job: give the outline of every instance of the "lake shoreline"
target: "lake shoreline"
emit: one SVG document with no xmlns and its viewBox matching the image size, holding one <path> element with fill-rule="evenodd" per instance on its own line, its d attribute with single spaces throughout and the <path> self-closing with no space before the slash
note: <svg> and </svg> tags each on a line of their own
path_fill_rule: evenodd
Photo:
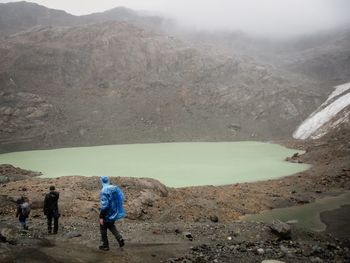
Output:
<svg viewBox="0 0 350 263">
<path fill-rule="evenodd" d="M 241 215 L 259 213 L 265 210 L 311 203 L 326 196 L 335 195 L 350 190 L 350 156 L 341 141 L 335 143 L 315 141 L 305 143 L 305 154 L 295 157 L 297 162 L 309 163 L 313 166 L 308 170 L 301 173 L 281 178 L 251 183 L 242 183 L 220 186 L 203 186 L 179 188 L 169 188 L 153 179 L 120 178 L 112 178 L 113 182 L 121 186 L 127 197 L 126 205 L 128 217 L 120 224 L 131 245 L 126 255 L 131 257 L 122 262 L 141 262 L 140 257 L 146 262 L 154 262 L 155 258 L 164 260 L 168 258 L 192 255 L 191 248 L 206 244 L 206 248 L 199 248 L 205 255 L 218 245 L 229 248 L 233 243 L 240 247 L 249 242 L 257 249 L 261 246 L 266 250 L 273 249 L 277 254 L 267 254 L 274 258 L 284 257 L 284 261 L 290 261 L 287 255 L 277 253 L 281 244 L 291 250 L 290 243 L 276 243 L 277 247 L 273 247 L 275 237 L 270 235 L 268 224 L 253 223 L 237 221 Z M 41 202 L 44 194 L 52 183 L 61 193 L 60 205 L 62 214 L 62 221 L 69 225 L 56 240 L 62 240 L 67 231 L 80 231 L 83 235 L 83 239 L 77 239 L 88 247 L 90 251 L 95 251 L 92 247 L 97 245 L 98 229 L 96 223 L 97 217 L 99 185 L 98 177 L 73 176 L 48 179 L 33 177 L 18 181 L 10 182 L 1 187 L 0 204 L 0 212 L 4 221 L 0 223 L 0 227 L 5 221 L 16 223 L 13 216 L 15 212 L 13 200 L 20 195 L 27 195 L 36 207 L 32 211 L 32 224 L 34 229 L 45 228 L 45 219 L 42 214 Z M 315 246 L 321 247 L 325 254 L 320 253 L 315 255 L 305 252 L 298 262 L 310 262 L 310 258 L 318 257 L 329 263 L 327 257 L 332 254 L 333 244 L 342 247 L 350 235 L 345 233 L 346 237 L 335 239 L 324 233 L 311 233 L 292 228 L 294 246 L 311 249 Z M 250 252 L 243 248 L 230 256 L 234 257 L 239 256 L 249 262 L 256 262 L 256 258 L 265 259 L 254 252 Z M 176 242 L 174 246 L 166 245 L 163 252 L 149 245 L 148 237 L 152 238 L 153 242 L 163 243 Z M 188 232 L 195 236 L 195 243 L 187 240 L 182 234 Z M 332 225 L 338 224 L 337 217 L 333 215 L 327 222 Z M 342 255 L 342 260 L 346 261 L 349 257 Z M 75 245 L 74 240 L 69 242 L 73 248 Z M 39 247 L 38 249 L 45 252 L 45 248 Z M 63 248 L 57 244 L 58 251 Z M 141 232 L 133 231 L 141 228 Z M 108 263 L 108 255 L 104 258 Z"/>
<path fill-rule="evenodd" d="M 307 164 L 303 164 L 299 162 L 284 162 L 292 155 L 301 155 L 301 151 L 287 148 L 278 144 L 249 141 L 243 142 L 215 142 L 142 144 L 120 145 L 110 145 L 91 147 L 82 147 L 16 152 L 0 155 L 0 163 L 4 163 L 35 171 L 40 171 L 43 178 L 53 178 L 70 175 L 97 176 L 102 175 L 136 177 L 147 177 L 156 179 L 170 187 L 185 187 L 203 185 L 226 185 L 238 183 L 261 181 L 291 175 L 310 168 Z"/>
</svg>

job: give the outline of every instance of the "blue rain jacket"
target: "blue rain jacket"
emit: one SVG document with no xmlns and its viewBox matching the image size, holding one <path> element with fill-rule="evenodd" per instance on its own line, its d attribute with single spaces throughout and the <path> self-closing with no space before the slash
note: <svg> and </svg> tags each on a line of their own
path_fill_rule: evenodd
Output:
<svg viewBox="0 0 350 263">
<path fill-rule="evenodd" d="M 123 207 L 124 195 L 119 186 L 111 185 L 107 176 L 102 176 L 100 179 L 102 187 L 100 194 L 100 214 L 103 215 L 103 219 L 107 222 L 113 222 L 124 217 L 125 217 L 125 211 Z"/>
</svg>

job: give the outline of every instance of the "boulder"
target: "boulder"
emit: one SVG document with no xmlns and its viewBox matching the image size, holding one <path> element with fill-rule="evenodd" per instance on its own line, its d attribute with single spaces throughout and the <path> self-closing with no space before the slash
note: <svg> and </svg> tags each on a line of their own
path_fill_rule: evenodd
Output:
<svg viewBox="0 0 350 263">
<path fill-rule="evenodd" d="M 218 216 L 214 215 L 211 215 L 209 218 L 212 222 L 217 223 L 219 220 Z"/>
<path fill-rule="evenodd" d="M 193 237 L 191 233 L 186 231 L 187 232 L 184 232 L 182 233 L 184 237 L 190 240 L 191 241 L 193 241 Z"/>
<path fill-rule="evenodd" d="M 1 227 L 0 231 L 1 239 L 6 241 L 7 242 L 11 244 L 16 244 L 19 233 L 18 229 L 13 226 L 7 226 L 5 227 Z"/>
<path fill-rule="evenodd" d="M 73 232 L 69 232 L 65 234 L 65 237 L 69 239 L 82 236 L 81 234 L 75 231 L 71 231 Z"/>
<path fill-rule="evenodd" d="M 290 225 L 287 224 L 279 220 L 274 220 L 270 226 L 271 231 L 279 237 L 279 239 L 290 239 L 291 237 L 291 229 Z"/>
<path fill-rule="evenodd" d="M 168 190 L 166 186 L 157 180 L 150 178 L 141 178 L 123 177 L 119 177 L 115 178 L 111 177 L 111 179 L 112 183 L 116 183 L 116 184 L 126 188 L 132 188 L 141 190 L 145 190 L 147 189 L 151 190 L 159 195 L 159 196 L 164 197 L 168 196 Z"/>
<path fill-rule="evenodd" d="M 8 177 L 6 176 L 0 176 L 0 184 L 5 184 L 9 182 L 10 181 Z"/>
</svg>

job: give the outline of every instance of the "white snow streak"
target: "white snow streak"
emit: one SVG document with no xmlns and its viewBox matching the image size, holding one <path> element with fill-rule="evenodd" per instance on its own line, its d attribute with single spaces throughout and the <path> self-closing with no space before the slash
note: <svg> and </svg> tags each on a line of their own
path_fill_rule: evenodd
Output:
<svg viewBox="0 0 350 263">
<path fill-rule="evenodd" d="M 350 83 L 348 83 L 343 85 L 337 86 L 336 89 L 330 96 L 325 103 L 322 104 L 321 107 L 309 116 L 298 128 L 294 133 L 293 137 L 297 139 L 306 139 L 313 135 L 316 137 L 321 137 L 313 133 L 315 133 L 326 124 L 335 116 L 345 108 L 350 105 L 350 92 L 340 97 L 333 102 L 326 106 L 327 102 L 339 95 L 344 93 L 350 89 Z"/>
<path fill-rule="evenodd" d="M 335 89 L 330 95 L 326 101 L 321 105 L 324 105 L 328 103 L 331 99 L 343 93 L 349 89 L 350 89 L 350 83 L 345 83 L 347 84 L 340 85 L 335 87 Z"/>
</svg>

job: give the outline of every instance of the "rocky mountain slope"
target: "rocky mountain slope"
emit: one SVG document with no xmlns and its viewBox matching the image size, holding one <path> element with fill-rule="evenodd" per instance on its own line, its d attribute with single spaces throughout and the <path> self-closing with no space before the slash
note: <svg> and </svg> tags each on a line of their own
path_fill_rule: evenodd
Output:
<svg viewBox="0 0 350 263">
<path fill-rule="evenodd" d="M 53 10 L 34 4 L 21 2 L 0 5 L 1 20 L 0 32 L 5 32 L 0 40 L 0 114 L 1 118 L 0 141 L 0 152 L 18 149 L 142 142 L 262 139 L 272 139 L 289 138 L 297 125 L 323 101 L 328 93 L 324 83 L 310 74 L 292 70 L 287 58 L 281 59 L 284 55 L 272 58 L 266 50 L 244 44 L 253 41 L 241 34 L 231 36 L 231 41 L 225 41 L 227 34 L 223 33 L 219 44 L 211 41 L 209 35 L 201 45 L 192 38 L 184 35 L 175 38 L 160 32 L 167 20 L 159 17 L 145 16 L 131 10 L 120 8 L 80 17 L 70 15 L 62 11 Z M 257 54 L 268 54 L 264 58 Z M 202 34 L 198 39 L 204 39 Z M 250 53 L 254 58 L 246 55 Z"/>
<path fill-rule="evenodd" d="M 158 16 L 144 15 L 143 14 L 124 7 L 119 7 L 103 12 L 80 16 L 71 15 L 61 10 L 52 9 L 33 3 L 22 1 L 21 2 L 7 3 L 6 4 L 0 3 L 0 36 L 6 36 L 28 30 L 34 27 L 51 26 L 70 26 L 87 24 L 100 23 L 108 21 L 116 21 L 125 22 L 142 27 L 160 31 L 165 25 L 170 25 L 173 23 L 170 19 L 166 19 Z"/>
<path fill-rule="evenodd" d="M 72 27 L 57 27 L 37 28 L 10 36 L 0 42 L 0 74 L 2 86 L 1 100 L 6 107 L 0 109 L 4 117 L 1 135 L 3 145 L 27 141 L 35 143 L 40 142 L 41 147 L 57 146 L 157 141 L 220 140 L 232 140 L 252 138 L 268 138 L 289 136 L 298 122 L 319 103 L 319 96 L 310 88 L 306 91 L 306 86 L 312 87 L 313 83 L 291 79 L 285 74 L 270 66 L 259 65 L 254 60 L 238 57 L 229 57 L 211 49 L 194 48 L 188 43 L 163 35 L 153 33 L 122 22 L 106 22 L 106 23 Z M 23 96 L 31 96 L 35 101 L 24 104 L 20 101 Z"/>
<path fill-rule="evenodd" d="M 76 17 L 65 12 L 64 11 L 51 9 L 41 6 L 37 4 L 25 2 L 7 3 L 6 4 L 0 3 L 0 36 L 2 37 L 8 35 L 14 34 L 22 31 L 27 30 L 36 26 L 40 26 L 71 25 L 78 22 Z"/>
<path fill-rule="evenodd" d="M 312 36 L 296 41 L 292 41 L 289 46 L 290 54 L 284 54 L 285 57 L 289 56 L 285 63 L 290 69 L 324 82 L 337 83 L 345 83 L 350 81 L 350 30 L 348 26 L 331 32 L 324 32 L 318 35 Z"/>
</svg>

